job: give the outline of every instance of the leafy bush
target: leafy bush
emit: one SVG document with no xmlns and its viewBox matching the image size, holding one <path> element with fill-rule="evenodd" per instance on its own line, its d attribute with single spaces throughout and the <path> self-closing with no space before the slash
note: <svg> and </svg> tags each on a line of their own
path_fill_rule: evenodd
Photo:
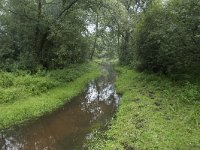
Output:
<svg viewBox="0 0 200 150">
<path fill-rule="evenodd" d="M 4 89 L 0 88 L 0 104 L 14 102 L 18 96 L 19 94 L 19 90 L 15 89 L 17 88 L 12 89 L 14 88 L 10 89 Z"/>
<path fill-rule="evenodd" d="M 51 78 L 62 83 L 73 81 L 75 79 L 81 76 L 84 72 L 89 71 L 88 68 L 90 67 L 86 66 L 85 68 L 85 64 L 79 66 L 77 65 L 73 65 L 69 66 L 69 68 L 62 69 L 58 69 L 50 72 L 49 74 L 50 78 Z"/>
<path fill-rule="evenodd" d="M 7 88 L 5 87 L 9 87 L 13 85 L 13 82 L 14 76 L 9 73 L 1 72 L 0 73 L 0 87 Z"/>
<path fill-rule="evenodd" d="M 83 64 L 81 65 L 71 65 L 67 68 L 51 71 L 49 72 L 41 71 L 33 75 L 32 75 L 27 72 L 18 70 L 18 71 L 12 73 L 4 72 L 0 72 L 0 104 L 7 103 L 11 103 L 17 100 L 21 97 L 33 96 L 41 94 L 48 91 L 50 89 L 60 86 L 76 79 L 85 73 L 89 71 L 90 66 L 87 64 Z"/>
<path fill-rule="evenodd" d="M 165 6 L 163 3 L 156 1 L 148 11 L 144 14 L 142 19 L 138 25 L 136 31 L 136 47 L 138 58 L 141 64 L 140 65 L 141 68 L 149 70 L 156 72 L 160 71 L 166 73 L 181 71 L 186 71 L 190 68 L 196 66 L 196 69 L 200 63 L 200 50 L 199 52 L 200 44 L 200 25 L 199 10 L 200 4 L 198 0 L 170 0 Z"/>
<path fill-rule="evenodd" d="M 27 76 L 22 76 L 18 77 L 14 84 L 16 84 L 14 85 L 22 88 L 26 88 L 26 91 L 32 94 L 33 95 L 37 95 L 43 92 L 46 92 L 47 90 L 52 88 L 58 86 L 59 83 L 50 79 L 51 78 L 45 77 L 39 77 L 31 75 L 25 75 Z"/>
</svg>

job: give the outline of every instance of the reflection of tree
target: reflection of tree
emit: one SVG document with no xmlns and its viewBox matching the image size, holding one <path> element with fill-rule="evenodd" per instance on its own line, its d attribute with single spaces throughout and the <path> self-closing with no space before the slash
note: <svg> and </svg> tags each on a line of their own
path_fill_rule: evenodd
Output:
<svg viewBox="0 0 200 150">
<path fill-rule="evenodd" d="M 3 134 L 0 134 L 0 150 L 2 148 L 3 149 L 5 144 L 5 140 Z"/>
<path fill-rule="evenodd" d="M 118 97 L 114 88 L 114 84 L 109 82 L 111 78 L 113 79 L 113 77 L 110 77 L 110 74 L 107 75 L 101 77 L 95 81 L 92 81 L 89 85 L 86 94 L 85 99 L 87 100 L 82 103 L 82 110 L 86 111 L 92 115 L 93 121 L 100 117 L 107 112 L 112 111 L 116 106 L 116 104 L 119 98 Z"/>
<path fill-rule="evenodd" d="M 2 132 L 0 135 L 0 149 L 3 149 L 1 150 L 6 149 L 4 150 L 11 149 L 19 149 L 23 147 L 23 145 L 24 144 L 20 143 L 17 142 L 15 137 L 8 137 L 7 139 L 6 134 L 5 136 Z"/>
</svg>

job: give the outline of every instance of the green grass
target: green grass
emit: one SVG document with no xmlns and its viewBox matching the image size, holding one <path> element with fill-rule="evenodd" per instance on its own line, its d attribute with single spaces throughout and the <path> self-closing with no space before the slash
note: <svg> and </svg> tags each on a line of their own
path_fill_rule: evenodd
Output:
<svg viewBox="0 0 200 150">
<path fill-rule="evenodd" d="M 113 119 L 109 128 L 105 133 L 96 133 L 90 144 L 90 149 L 101 150 L 130 150 L 134 149 L 139 150 L 147 149 L 172 150 L 199 150 L 200 148 L 200 84 L 191 83 L 186 81 L 179 82 L 173 81 L 163 76 L 153 74 L 139 73 L 128 68 L 124 67 L 116 67 L 119 74 L 116 84 L 117 92 L 123 95 L 122 96 L 119 109 L 116 115 L 116 119 Z"/>
<path fill-rule="evenodd" d="M 0 78 L 1 82 L 0 87 L 2 89 L 2 93 L 0 97 L 0 130 L 25 122 L 25 121 L 39 117 L 47 113 L 51 112 L 57 108 L 63 105 L 67 102 L 71 100 L 71 98 L 79 94 L 85 87 L 89 80 L 99 76 L 100 72 L 96 64 L 84 64 L 82 65 L 74 65 L 68 68 L 62 70 L 58 70 L 46 73 L 40 73 L 37 75 L 31 75 L 24 73 L 9 73 L 1 72 L 1 74 L 4 78 Z"/>
</svg>

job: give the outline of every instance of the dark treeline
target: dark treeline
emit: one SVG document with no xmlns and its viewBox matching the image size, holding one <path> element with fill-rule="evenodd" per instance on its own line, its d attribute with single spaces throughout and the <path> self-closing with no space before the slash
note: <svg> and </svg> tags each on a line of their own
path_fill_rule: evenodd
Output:
<svg viewBox="0 0 200 150">
<path fill-rule="evenodd" d="M 89 0 L 85 1 L 77 0 L 1 0 L 0 6 L 1 10 L 0 21 L 0 68 L 6 70 L 22 69 L 35 70 L 39 68 L 45 68 L 49 69 L 62 68 L 70 64 L 84 62 L 95 57 L 105 57 L 114 58 L 118 57 L 121 64 L 130 65 L 145 70 L 156 72 L 171 73 L 179 71 L 188 71 L 192 69 L 198 69 L 200 62 L 200 4 L 199 0 L 95 0 Z"/>
<path fill-rule="evenodd" d="M 153 3 L 149 9 L 143 14 L 142 18 L 136 28 L 134 45 L 135 45 L 140 67 L 156 72 L 159 71 L 166 73 L 171 73 L 179 71 L 188 71 L 194 69 L 199 69 L 200 65 L 200 0 L 171 0 L 166 3 L 157 2 Z"/>
</svg>

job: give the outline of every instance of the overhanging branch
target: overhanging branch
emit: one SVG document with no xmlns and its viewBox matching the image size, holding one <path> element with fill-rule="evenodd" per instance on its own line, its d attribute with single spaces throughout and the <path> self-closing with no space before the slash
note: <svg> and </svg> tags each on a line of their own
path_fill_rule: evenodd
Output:
<svg viewBox="0 0 200 150">
<path fill-rule="evenodd" d="M 59 15 L 57 19 L 61 18 L 63 15 L 64 13 L 65 15 L 66 11 L 68 11 L 72 6 L 76 4 L 79 0 L 74 0 L 74 1 L 70 3 L 67 7 L 65 7 L 61 13 Z"/>
</svg>

